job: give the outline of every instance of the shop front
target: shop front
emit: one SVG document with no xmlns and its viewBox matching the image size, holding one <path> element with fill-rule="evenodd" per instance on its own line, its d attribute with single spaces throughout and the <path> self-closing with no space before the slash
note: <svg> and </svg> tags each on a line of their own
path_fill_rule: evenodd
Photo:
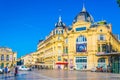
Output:
<svg viewBox="0 0 120 80">
<path fill-rule="evenodd" d="M 87 68 L 87 57 L 85 56 L 81 56 L 83 57 L 77 57 L 75 58 L 76 66 L 76 70 L 86 70 Z"/>
<path fill-rule="evenodd" d="M 112 73 L 120 73 L 120 56 L 113 56 L 111 57 L 112 61 L 111 63 L 112 67 Z"/>
<path fill-rule="evenodd" d="M 57 62 L 56 65 L 56 69 L 68 69 L 68 62 Z"/>
<path fill-rule="evenodd" d="M 110 72 L 115 73 L 120 73 L 120 53 L 114 52 L 112 53 L 102 54 L 100 55 L 100 54 L 96 56 L 106 56 L 109 58 L 107 68 L 108 71 L 109 67 L 111 69 Z M 104 60 L 103 61 L 104 63 Z M 103 65 L 104 65 L 104 64 L 103 63 Z"/>
<path fill-rule="evenodd" d="M 98 67 L 97 65 L 98 68 L 103 67 L 101 68 L 106 68 L 107 64 L 106 63 L 105 58 L 99 58 L 98 61 Z"/>
</svg>

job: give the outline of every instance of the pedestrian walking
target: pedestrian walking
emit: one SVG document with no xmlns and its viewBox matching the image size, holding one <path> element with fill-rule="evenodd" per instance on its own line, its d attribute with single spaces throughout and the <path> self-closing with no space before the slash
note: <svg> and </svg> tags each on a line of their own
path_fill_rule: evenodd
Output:
<svg viewBox="0 0 120 80">
<path fill-rule="evenodd" d="M 5 78 L 9 77 L 8 76 L 8 73 L 7 75 L 8 71 L 8 67 L 7 66 L 4 68 Z"/>
<path fill-rule="evenodd" d="M 8 69 L 7 65 L 4 69 L 4 70 L 7 75 L 8 71 Z"/>
<path fill-rule="evenodd" d="M 16 66 L 15 65 L 14 76 L 17 76 L 18 72 L 18 67 Z"/>
</svg>

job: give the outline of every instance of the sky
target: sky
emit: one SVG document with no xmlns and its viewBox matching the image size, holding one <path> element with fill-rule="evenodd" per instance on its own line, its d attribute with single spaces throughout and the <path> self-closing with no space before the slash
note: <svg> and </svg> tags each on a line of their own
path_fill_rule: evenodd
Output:
<svg viewBox="0 0 120 80">
<path fill-rule="evenodd" d="M 79 12 L 81 12 L 83 4 L 84 3 L 86 9 L 93 17 L 95 22 L 102 20 L 106 20 L 107 22 L 112 24 L 112 29 L 114 34 L 120 34 L 120 6 L 119 8 L 115 0 L 72 0 L 0 0 L 0 46 L 3 47 L 7 47 L 11 48 L 15 53 L 16 51 L 19 59 L 20 57 L 35 51 L 37 50 L 37 47 L 38 41 L 45 38 L 45 36 L 49 35 L 50 31 L 54 29 L 55 28 L 55 24 L 58 20 L 58 16 L 62 16 L 62 21 L 68 26 L 70 26 L 71 25 L 74 18 Z"/>
</svg>

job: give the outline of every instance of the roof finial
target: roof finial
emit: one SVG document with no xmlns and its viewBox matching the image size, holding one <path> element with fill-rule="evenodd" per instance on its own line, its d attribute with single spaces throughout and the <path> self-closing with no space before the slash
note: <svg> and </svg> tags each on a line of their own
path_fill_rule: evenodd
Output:
<svg viewBox="0 0 120 80">
<path fill-rule="evenodd" d="M 63 17 L 59 16 L 59 22 L 62 22 L 62 18 Z"/>
<path fill-rule="evenodd" d="M 86 10 L 83 2 L 83 5 L 82 12 L 86 12 Z"/>
</svg>

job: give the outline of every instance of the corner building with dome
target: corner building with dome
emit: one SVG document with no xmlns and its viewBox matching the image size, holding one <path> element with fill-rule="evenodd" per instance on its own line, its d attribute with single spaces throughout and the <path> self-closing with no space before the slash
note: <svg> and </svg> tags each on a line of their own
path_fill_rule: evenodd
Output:
<svg viewBox="0 0 120 80">
<path fill-rule="evenodd" d="M 117 61 L 120 61 L 120 56 L 119 58 L 120 50 L 120 42 L 117 36 L 112 33 L 112 25 L 103 20 L 102 21 L 94 22 L 94 20 L 91 14 L 88 13 L 84 6 L 83 6 L 82 10 L 74 19 L 71 27 L 67 27 L 60 17 L 59 18 L 58 22 L 55 25 L 55 27 L 45 39 L 40 41 L 39 42 L 37 46 L 37 53 L 39 57 L 38 60 L 38 65 L 44 67 L 56 69 L 66 69 L 71 70 L 69 69 L 82 70 L 91 70 L 92 68 L 101 67 L 106 69 L 108 65 L 112 67 L 112 68 L 116 68 L 113 63 L 112 61 L 116 59 L 114 58 L 117 57 L 118 59 Z M 120 66 L 119 62 L 118 63 L 115 63 Z M 120 69 L 120 67 L 116 67 L 118 68 L 119 71 Z"/>
</svg>

